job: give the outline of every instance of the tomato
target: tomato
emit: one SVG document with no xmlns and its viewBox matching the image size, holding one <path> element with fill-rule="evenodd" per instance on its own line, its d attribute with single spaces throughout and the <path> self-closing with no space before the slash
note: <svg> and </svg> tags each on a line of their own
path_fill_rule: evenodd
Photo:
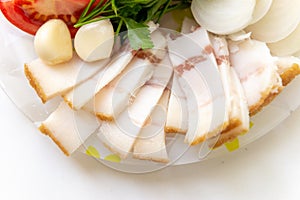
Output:
<svg viewBox="0 0 300 200">
<path fill-rule="evenodd" d="M 13 24 L 20 29 L 30 34 L 34 35 L 40 26 L 46 21 L 50 19 L 57 18 L 62 19 L 68 26 L 72 36 L 74 36 L 77 30 L 73 26 L 76 22 L 84 8 L 86 7 L 90 0 L 0 0 L 0 8 L 5 17 Z"/>
</svg>

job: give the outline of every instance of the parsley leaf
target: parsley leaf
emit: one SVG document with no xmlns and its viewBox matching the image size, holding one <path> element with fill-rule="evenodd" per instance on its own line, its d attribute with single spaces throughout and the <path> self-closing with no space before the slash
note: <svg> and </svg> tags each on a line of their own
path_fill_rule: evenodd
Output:
<svg viewBox="0 0 300 200">
<path fill-rule="evenodd" d="M 126 25 L 128 32 L 128 38 L 132 48 L 135 50 L 137 50 L 141 48 L 144 49 L 153 48 L 153 43 L 150 37 L 150 32 L 147 25 L 142 24 L 137 22 L 132 19 L 128 18 L 127 17 L 124 21 Z"/>
</svg>

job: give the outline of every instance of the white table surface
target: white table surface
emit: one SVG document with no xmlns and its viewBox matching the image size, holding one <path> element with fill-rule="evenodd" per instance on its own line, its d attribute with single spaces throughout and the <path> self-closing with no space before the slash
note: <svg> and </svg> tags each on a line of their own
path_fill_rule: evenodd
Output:
<svg viewBox="0 0 300 200">
<path fill-rule="evenodd" d="M 118 172 L 104 166 L 91 158 L 79 153 L 72 157 L 65 157 L 50 139 L 40 134 L 33 124 L 19 112 L 2 90 L 0 90 L 0 107 L 1 135 L 0 156 L 1 160 L 0 169 L 0 200 L 7 200 L 13 199 L 20 200 L 80 199 L 179 199 L 228 199 L 232 200 L 251 199 L 274 199 L 300 199 L 300 191 L 299 187 L 300 179 L 300 130 L 299 126 L 300 114 L 300 108 L 281 125 L 269 134 L 244 148 L 221 159 L 209 161 L 202 163 L 167 168 L 161 171 L 148 174 L 136 175 Z"/>
</svg>

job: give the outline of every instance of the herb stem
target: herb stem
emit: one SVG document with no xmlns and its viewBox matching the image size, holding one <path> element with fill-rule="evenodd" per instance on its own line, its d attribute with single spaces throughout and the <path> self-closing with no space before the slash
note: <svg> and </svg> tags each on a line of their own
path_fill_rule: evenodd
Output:
<svg viewBox="0 0 300 200">
<path fill-rule="evenodd" d="M 161 18 L 166 12 L 172 1 L 173 0 L 168 0 L 165 6 L 161 12 L 160 13 L 158 17 L 157 18 L 156 22 L 158 22 Z"/>
<path fill-rule="evenodd" d="M 96 0 L 91 0 L 87 6 L 82 13 L 78 21 L 78 22 L 83 21 L 81 20 L 85 17 L 89 10 L 91 6 L 95 1 Z"/>
<path fill-rule="evenodd" d="M 97 9 L 101 7 L 102 6 L 104 5 L 102 5 L 104 0 L 100 0 L 100 2 L 96 5 L 94 9 Z"/>
<path fill-rule="evenodd" d="M 124 21 L 121 17 L 121 19 L 115 32 L 116 37 L 120 32 L 124 22 Z"/>
<path fill-rule="evenodd" d="M 103 20 L 116 18 L 118 16 L 107 16 L 105 17 L 106 16 L 103 17 L 95 18 L 88 21 L 83 22 L 75 24 L 74 27 L 77 28 L 84 25 L 95 22 Z"/>
<path fill-rule="evenodd" d="M 106 1 L 104 5 L 103 5 L 102 5 L 103 0 L 101 0 L 97 5 L 88 15 L 84 14 L 83 17 L 79 18 L 78 22 L 73 26 L 76 28 L 77 28 L 85 24 L 89 24 L 84 22 L 90 22 L 88 23 L 95 22 L 92 19 L 97 17 L 101 15 L 107 8 L 111 3 L 110 1 Z M 95 0 L 91 0 L 88 6 L 87 6 L 85 10 L 89 10 L 92 4 Z M 101 5 L 103 6 L 101 7 L 100 7 Z M 98 21 L 100 20 L 95 20 Z"/>
</svg>

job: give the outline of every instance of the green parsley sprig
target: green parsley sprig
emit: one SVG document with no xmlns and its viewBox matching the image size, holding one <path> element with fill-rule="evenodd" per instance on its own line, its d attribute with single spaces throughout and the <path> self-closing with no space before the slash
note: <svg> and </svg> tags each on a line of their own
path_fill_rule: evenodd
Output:
<svg viewBox="0 0 300 200">
<path fill-rule="evenodd" d="M 162 16 L 168 12 L 179 9 L 183 9 L 189 7 L 191 3 L 191 0 L 101 0 L 97 3 L 96 0 L 91 0 L 87 6 L 82 13 L 80 17 L 74 27 L 77 28 L 83 25 L 102 20 L 106 19 L 110 19 L 114 27 L 115 33 L 117 35 L 123 31 L 127 31 L 127 36 L 129 40 L 131 47 L 135 50 L 152 48 L 153 44 L 150 37 L 150 32 L 146 24 L 150 21 L 159 22 Z"/>
</svg>

